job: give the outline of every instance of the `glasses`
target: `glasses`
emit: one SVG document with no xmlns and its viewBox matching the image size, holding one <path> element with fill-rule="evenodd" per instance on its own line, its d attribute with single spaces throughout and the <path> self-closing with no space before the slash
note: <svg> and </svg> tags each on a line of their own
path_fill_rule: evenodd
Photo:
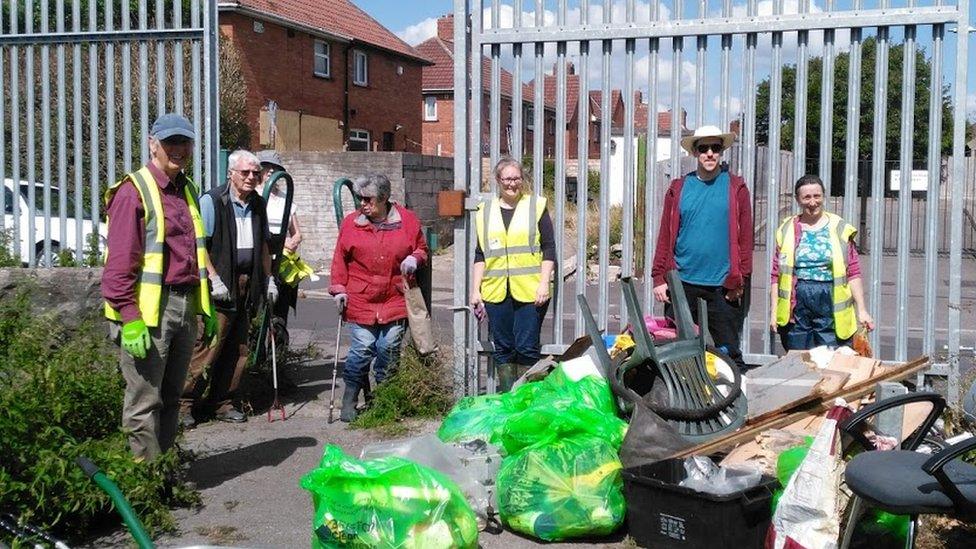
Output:
<svg viewBox="0 0 976 549">
<path fill-rule="evenodd" d="M 522 176 L 513 176 L 515 177 L 510 177 L 500 178 L 501 181 L 507 183 L 512 183 L 519 182 L 523 180 Z"/>
<path fill-rule="evenodd" d="M 255 178 L 260 178 L 262 175 L 262 170 L 239 170 L 235 169 L 231 170 L 239 173 L 245 178 L 251 176 Z"/>
<path fill-rule="evenodd" d="M 696 147 L 699 154 L 705 154 L 710 150 L 712 153 L 717 154 L 721 153 L 723 149 L 722 144 L 703 144 Z"/>
<path fill-rule="evenodd" d="M 367 203 L 373 203 L 377 202 L 377 197 L 373 196 L 366 196 L 358 195 L 357 197 L 360 202 Z"/>
</svg>

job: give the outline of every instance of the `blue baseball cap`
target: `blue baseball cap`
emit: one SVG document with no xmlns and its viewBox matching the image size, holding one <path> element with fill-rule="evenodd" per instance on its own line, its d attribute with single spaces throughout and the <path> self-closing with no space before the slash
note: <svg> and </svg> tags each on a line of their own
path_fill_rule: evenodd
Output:
<svg viewBox="0 0 976 549">
<path fill-rule="evenodd" d="M 195 131 L 191 122 L 185 117 L 175 113 L 168 113 L 160 116 L 153 124 L 149 134 L 157 139 L 162 140 L 175 136 L 182 136 L 192 140 L 196 139 Z"/>
</svg>

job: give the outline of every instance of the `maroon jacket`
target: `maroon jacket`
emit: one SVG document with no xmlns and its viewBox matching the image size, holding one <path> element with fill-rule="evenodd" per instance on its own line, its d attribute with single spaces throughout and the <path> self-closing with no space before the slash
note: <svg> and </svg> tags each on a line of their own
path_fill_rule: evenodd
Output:
<svg viewBox="0 0 976 549">
<path fill-rule="evenodd" d="M 329 291 L 332 295 L 347 293 L 348 299 L 345 315 L 345 321 L 366 325 L 383 324 L 406 318 L 407 314 L 400 264 L 408 255 L 416 256 L 419 268 L 428 260 L 428 250 L 417 216 L 400 205 L 392 204 L 387 220 L 388 228 L 378 228 L 358 211 L 347 215 L 341 225 L 332 263 Z"/>
<path fill-rule="evenodd" d="M 744 286 L 745 278 L 751 276 L 754 241 L 754 229 L 752 216 L 751 197 L 742 177 L 730 174 L 729 204 L 728 208 L 730 242 L 729 246 L 730 270 L 722 286 L 728 289 L 735 289 Z M 680 199 L 684 181 L 684 177 L 672 181 L 666 193 L 663 206 L 663 211 L 651 273 L 654 287 L 665 283 L 665 275 L 669 271 L 677 268 L 674 258 L 674 251 L 680 220 Z"/>
</svg>

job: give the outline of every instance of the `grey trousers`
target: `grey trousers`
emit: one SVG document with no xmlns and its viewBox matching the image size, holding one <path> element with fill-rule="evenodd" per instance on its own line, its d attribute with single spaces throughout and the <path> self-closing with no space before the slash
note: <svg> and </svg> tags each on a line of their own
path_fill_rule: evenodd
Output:
<svg viewBox="0 0 976 549">
<path fill-rule="evenodd" d="M 152 341 L 152 346 L 144 359 L 136 359 L 120 348 L 120 366 L 126 385 L 122 418 L 122 427 L 128 434 L 130 449 L 137 459 L 153 459 L 173 446 L 178 431 L 180 399 L 197 335 L 196 305 L 199 290 L 183 291 L 164 287 L 161 299 L 160 325 L 149 329 Z"/>
</svg>

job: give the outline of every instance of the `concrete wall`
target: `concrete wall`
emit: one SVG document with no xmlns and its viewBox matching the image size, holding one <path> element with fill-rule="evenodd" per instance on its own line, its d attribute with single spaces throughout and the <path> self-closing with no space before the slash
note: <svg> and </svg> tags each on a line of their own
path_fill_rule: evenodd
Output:
<svg viewBox="0 0 976 549">
<path fill-rule="evenodd" d="M 336 180 L 343 177 L 353 178 L 367 172 L 381 172 L 391 180 L 392 199 L 405 205 L 416 213 L 424 225 L 438 229 L 440 246 L 450 245 L 451 221 L 438 219 L 436 203 L 437 191 L 453 187 L 453 159 L 397 152 L 296 152 L 280 154 L 295 183 L 299 219 L 304 238 L 300 251 L 302 257 L 317 269 L 329 269 L 338 232 L 334 210 L 332 189 Z M 353 211 L 352 199 L 347 191 L 343 191 L 343 214 L 347 215 Z"/>
</svg>

